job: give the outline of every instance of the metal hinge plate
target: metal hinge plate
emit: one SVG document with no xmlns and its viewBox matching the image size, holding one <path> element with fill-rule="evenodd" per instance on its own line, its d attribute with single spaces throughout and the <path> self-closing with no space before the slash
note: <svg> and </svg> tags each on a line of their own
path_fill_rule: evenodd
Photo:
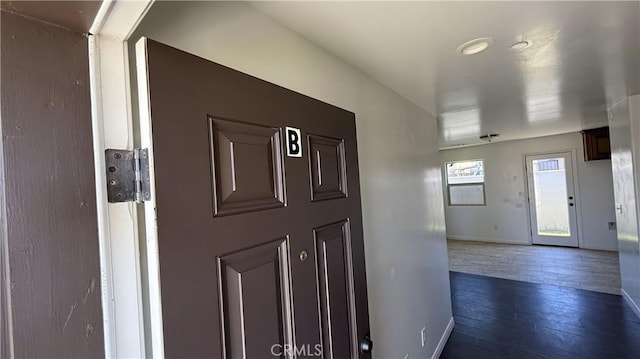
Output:
<svg viewBox="0 0 640 359">
<path fill-rule="evenodd" d="M 134 201 L 139 203 L 150 200 L 149 158 L 147 149 L 122 150 L 114 149 L 105 149 L 105 158 L 108 202 L 113 203 Z"/>
</svg>

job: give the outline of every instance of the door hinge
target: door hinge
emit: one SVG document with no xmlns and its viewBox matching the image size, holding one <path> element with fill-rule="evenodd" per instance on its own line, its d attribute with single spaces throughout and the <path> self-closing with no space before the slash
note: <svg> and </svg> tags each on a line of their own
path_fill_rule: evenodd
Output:
<svg viewBox="0 0 640 359">
<path fill-rule="evenodd" d="M 148 149 L 121 150 L 117 149 L 105 149 L 105 162 L 106 170 L 108 202 L 113 203 L 134 201 L 140 203 L 150 200 L 150 186 Z"/>
</svg>

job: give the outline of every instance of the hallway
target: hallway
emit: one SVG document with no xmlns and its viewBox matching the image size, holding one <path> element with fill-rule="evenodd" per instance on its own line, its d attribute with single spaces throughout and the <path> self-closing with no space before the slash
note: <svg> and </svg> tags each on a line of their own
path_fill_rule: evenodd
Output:
<svg viewBox="0 0 640 359">
<path fill-rule="evenodd" d="M 453 310 L 455 322 L 455 327 L 440 358 L 554 358 L 591 358 L 596 359 L 613 358 L 622 359 L 640 358 L 640 320 L 621 296 L 551 285 L 530 283 L 455 272 L 450 272 Z"/>
</svg>

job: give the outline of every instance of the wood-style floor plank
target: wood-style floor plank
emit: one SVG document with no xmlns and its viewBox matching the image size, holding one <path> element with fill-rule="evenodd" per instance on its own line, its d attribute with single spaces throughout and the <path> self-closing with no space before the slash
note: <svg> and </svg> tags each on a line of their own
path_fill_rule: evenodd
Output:
<svg viewBox="0 0 640 359">
<path fill-rule="evenodd" d="M 640 359 L 640 320 L 621 296 L 544 284 L 533 283 L 455 272 L 450 272 L 453 310 L 455 327 L 440 358 L 551 358 Z"/>
<path fill-rule="evenodd" d="M 449 269 L 453 271 L 528 282 L 548 284 L 613 294 L 620 294 L 620 278 L 618 253 L 614 252 L 550 246 L 504 244 L 470 241 L 448 240 Z"/>
</svg>

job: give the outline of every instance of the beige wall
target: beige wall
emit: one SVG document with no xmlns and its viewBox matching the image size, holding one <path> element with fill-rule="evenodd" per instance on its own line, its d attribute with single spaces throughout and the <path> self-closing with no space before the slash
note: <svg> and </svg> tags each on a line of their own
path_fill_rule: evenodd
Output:
<svg viewBox="0 0 640 359">
<path fill-rule="evenodd" d="M 371 325 L 376 358 L 425 358 L 433 354 L 452 316 L 451 307 L 440 168 L 435 117 L 321 49 L 268 18 L 247 4 L 224 2 L 193 2 L 186 4 L 157 2 L 137 31 L 132 42 L 142 35 L 351 111 L 356 114 Z M 426 326 L 426 345 L 422 348 L 420 331 Z"/>
</svg>

